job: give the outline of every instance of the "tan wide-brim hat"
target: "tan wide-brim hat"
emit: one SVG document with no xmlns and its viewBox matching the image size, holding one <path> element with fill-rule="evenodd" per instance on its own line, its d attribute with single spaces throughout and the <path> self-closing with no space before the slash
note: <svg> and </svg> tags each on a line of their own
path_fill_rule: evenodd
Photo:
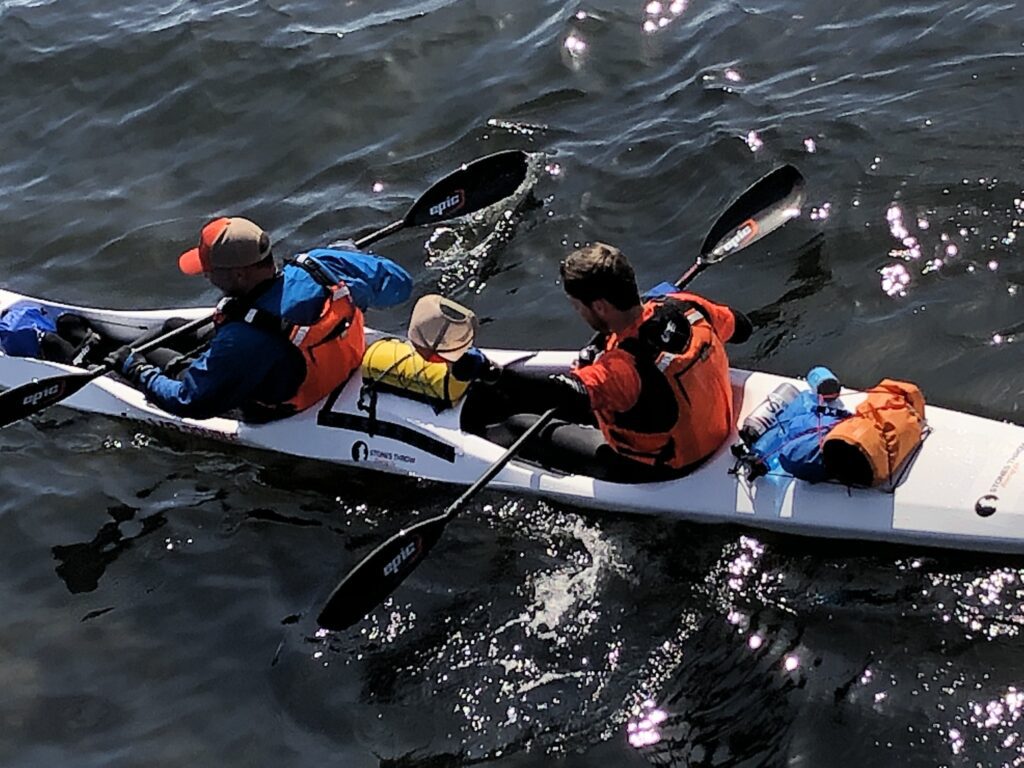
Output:
<svg viewBox="0 0 1024 768">
<path fill-rule="evenodd" d="M 478 323 L 476 316 L 471 310 L 451 300 L 436 294 L 429 294 L 419 299 L 413 309 L 408 332 L 408 338 L 418 349 L 454 363 L 474 344 Z"/>
</svg>

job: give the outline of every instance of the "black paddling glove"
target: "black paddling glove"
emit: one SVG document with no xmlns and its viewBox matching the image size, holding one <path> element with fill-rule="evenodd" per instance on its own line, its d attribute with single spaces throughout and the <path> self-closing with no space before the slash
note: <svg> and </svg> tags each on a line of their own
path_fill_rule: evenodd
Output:
<svg viewBox="0 0 1024 768">
<path fill-rule="evenodd" d="M 550 407 L 557 407 L 557 414 L 565 420 L 576 423 L 587 423 L 593 420 L 593 412 L 588 393 L 584 384 L 577 376 L 570 374 L 556 374 L 548 377 L 551 394 Z"/>
<path fill-rule="evenodd" d="M 113 370 L 123 374 L 125 364 L 133 354 L 132 345 L 125 345 L 115 350 L 106 356 L 104 362 Z"/>
<path fill-rule="evenodd" d="M 737 344 L 746 342 L 752 334 L 753 328 L 751 321 L 746 315 L 738 310 L 730 308 L 733 314 L 735 327 L 733 335 L 727 342 Z"/>
<path fill-rule="evenodd" d="M 450 372 L 455 379 L 465 382 L 474 381 L 481 381 L 487 384 L 493 384 L 497 382 L 501 373 L 501 367 L 489 359 L 481 351 L 474 347 L 470 349 L 461 357 L 450 365 Z"/>
<path fill-rule="evenodd" d="M 114 370 L 120 373 L 137 386 L 141 384 L 142 375 L 147 371 L 156 368 L 142 355 L 133 352 L 131 345 L 124 345 L 113 352 L 105 358 L 105 362 Z"/>
</svg>

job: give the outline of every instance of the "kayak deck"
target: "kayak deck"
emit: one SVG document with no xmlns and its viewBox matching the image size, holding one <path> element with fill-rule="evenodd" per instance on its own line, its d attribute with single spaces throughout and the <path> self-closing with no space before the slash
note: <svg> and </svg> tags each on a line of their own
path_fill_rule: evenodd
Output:
<svg viewBox="0 0 1024 768">
<path fill-rule="evenodd" d="M 735 436 L 701 467 L 685 477 L 660 483 L 620 484 L 585 476 L 565 474 L 514 460 L 491 483 L 497 489 L 622 513 L 654 514 L 710 522 L 731 523 L 816 536 L 887 541 L 1024 554 L 1024 427 L 927 405 L 930 433 L 894 491 L 852 488 L 832 483 L 812 484 L 771 473 L 752 482 L 731 472 L 735 462 L 728 448 Z M 175 417 L 148 403 L 139 391 L 114 376 L 101 376 L 64 402 L 67 406 L 278 453 L 461 485 L 471 485 L 505 449 L 460 428 L 461 405 L 438 413 L 429 404 L 381 391 L 373 419 L 358 406 L 361 378 L 357 373 L 342 389 L 318 405 L 291 418 L 261 425 L 225 418 L 198 420 Z M 170 317 L 198 318 L 210 312 L 210 308 L 134 311 L 99 310 L 31 299 L 54 309 L 79 312 L 111 338 L 125 343 Z M 794 380 L 772 374 L 732 369 L 738 424 L 781 382 Z M 539 371 L 566 370 L 576 354 L 568 351 L 485 350 L 497 362 Z M 76 368 L 40 360 L 0 355 L 0 386 L 8 387 Z M 0 289 L 0 309 L 27 297 Z M 845 390 L 841 398 L 850 408 L 861 394 Z"/>
</svg>

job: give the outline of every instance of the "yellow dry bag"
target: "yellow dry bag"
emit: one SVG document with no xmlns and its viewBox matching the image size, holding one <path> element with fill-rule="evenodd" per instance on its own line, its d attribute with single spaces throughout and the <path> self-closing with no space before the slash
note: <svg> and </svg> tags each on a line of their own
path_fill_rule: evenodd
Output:
<svg viewBox="0 0 1024 768">
<path fill-rule="evenodd" d="M 388 391 L 419 400 L 441 407 L 451 407 L 465 394 L 470 382 L 461 381 L 452 375 L 448 364 L 444 362 L 431 362 L 422 357 L 409 342 L 394 338 L 380 339 L 367 347 L 363 357 L 362 368 L 364 387 Z"/>
</svg>

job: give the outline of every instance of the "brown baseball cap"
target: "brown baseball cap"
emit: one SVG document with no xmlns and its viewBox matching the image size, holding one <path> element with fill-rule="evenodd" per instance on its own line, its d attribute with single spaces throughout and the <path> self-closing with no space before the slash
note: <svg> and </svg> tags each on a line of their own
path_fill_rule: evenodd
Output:
<svg viewBox="0 0 1024 768">
<path fill-rule="evenodd" d="M 451 362 L 458 360 L 474 344 L 478 323 L 475 314 L 467 308 L 451 300 L 437 294 L 429 294 L 419 299 L 413 309 L 407 338 L 422 351 Z"/>
<path fill-rule="evenodd" d="M 197 275 L 216 269 L 234 268 L 250 266 L 263 260 L 271 253 L 270 236 L 250 220 L 239 217 L 222 217 L 211 221 L 202 228 L 198 246 L 182 254 L 179 258 L 179 269 L 187 275 Z"/>
</svg>

